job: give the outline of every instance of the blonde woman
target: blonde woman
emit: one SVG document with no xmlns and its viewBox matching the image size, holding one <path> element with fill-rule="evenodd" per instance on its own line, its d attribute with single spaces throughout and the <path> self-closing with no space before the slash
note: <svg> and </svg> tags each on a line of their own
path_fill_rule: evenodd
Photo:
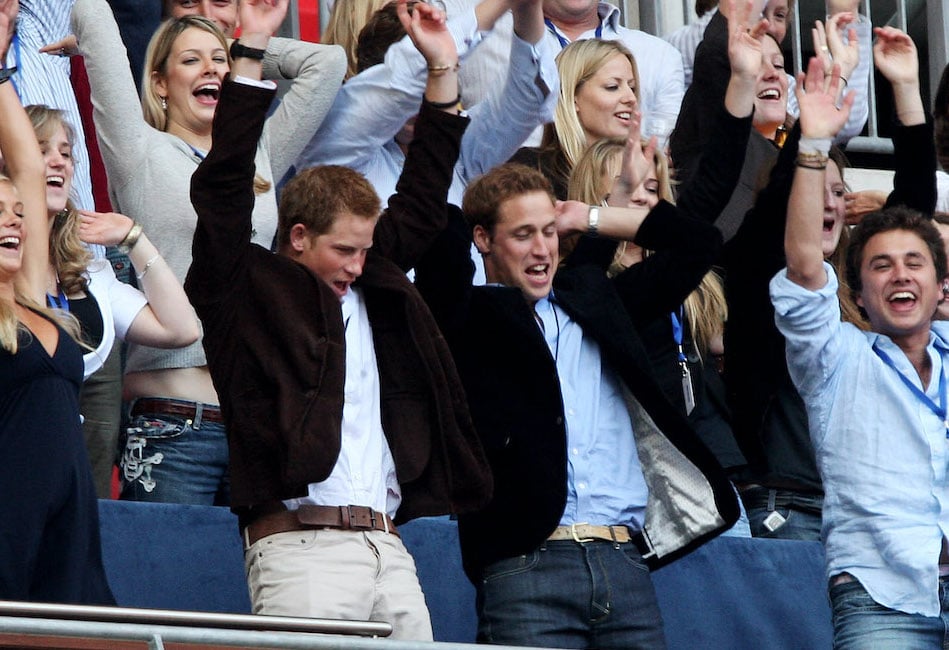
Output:
<svg viewBox="0 0 949 650">
<path fill-rule="evenodd" d="M 45 165 L 29 121 L 9 80 L 11 69 L 0 70 L 0 148 L 9 177 L 0 177 L 0 456 L 4 459 L 0 478 L 0 520 L 0 558 L 0 600 L 115 604 L 106 579 L 101 556 L 96 496 L 83 443 L 78 404 L 83 365 L 75 321 L 66 314 L 44 308 L 49 252 Z M 0 43 L 9 44 L 17 8 L 17 0 L 0 0 Z"/>
<path fill-rule="evenodd" d="M 88 378 L 104 365 L 116 339 L 162 348 L 183 347 L 196 341 L 200 334 L 197 320 L 182 287 L 155 247 L 132 219 L 117 213 L 77 212 L 69 198 L 76 169 L 73 157 L 74 132 L 61 111 L 44 106 L 28 106 L 27 111 L 46 163 L 47 214 L 50 221 L 50 259 L 46 287 L 46 305 L 67 311 L 76 317 L 81 327 L 82 341 L 89 348 L 84 355 L 84 378 Z M 82 392 L 83 426 L 97 490 L 101 498 L 109 498 L 121 410 L 120 396 L 111 397 L 110 391 Z M 107 259 L 94 259 L 82 240 L 92 244 L 119 245 L 125 242 L 140 290 L 118 281 Z"/>
<path fill-rule="evenodd" d="M 724 398 L 724 389 L 715 359 L 723 353 L 722 340 L 727 311 L 721 277 L 713 270 L 708 272 L 685 300 L 664 317 L 642 325 L 639 330 L 660 385 L 667 397 L 691 422 L 696 431 L 725 469 L 734 471 L 746 464 L 732 433 Z M 620 174 L 628 140 L 609 139 L 595 142 L 579 160 L 571 174 L 568 190 L 569 199 L 594 204 L 601 203 Z M 652 166 L 642 182 L 632 192 L 630 204 L 652 208 L 662 199 L 674 203 L 675 198 L 666 157 L 660 152 L 655 152 Z M 632 242 L 611 243 L 611 255 L 601 259 L 610 261 L 606 273 L 612 277 L 641 262 L 651 254 Z M 567 264 L 579 264 L 589 260 L 590 245 L 586 242 L 575 254 L 567 258 Z M 745 536 L 751 536 L 745 522 Z M 735 120 L 736 124 L 748 124 L 743 120 Z"/>
<path fill-rule="evenodd" d="M 291 86 L 268 121 L 256 153 L 257 197 L 252 219 L 253 242 L 269 248 L 276 232 L 277 214 L 274 188 L 323 119 L 340 85 L 345 65 L 342 49 L 287 39 L 270 39 L 285 17 L 288 1 L 240 3 L 241 38 L 231 48 L 215 24 L 199 16 L 186 16 L 164 22 L 152 39 L 146 56 L 141 107 L 127 65 L 118 30 L 106 0 L 77 0 L 72 15 L 73 29 L 88 70 L 97 131 L 116 207 L 144 223 L 178 280 L 182 282 L 191 263 L 191 242 L 197 219 L 189 197 L 190 177 L 212 144 L 212 121 L 221 83 L 230 70 L 229 51 L 240 57 L 263 57 L 264 77 L 292 79 Z M 201 342 L 178 350 L 163 350 L 137 344 L 129 347 L 124 388 L 126 398 L 131 401 L 131 419 L 123 457 L 123 498 L 210 504 L 227 502 L 227 446 L 218 397 L 209 375 Z"/>
<path fill-rule="evenodd" d="M 629 50 L 620 42 L 594 39 L 573 42 L 565 47 L 556 58 L 560 79 L 560 94 L 555 111 L 554 122 L 545 127 L 543 139 L 540 148 L 522 148 L 511 160 L 539 169 L 552 183 L 556 197 L 562 200 L 567 196 L 567 180 L 574 165 L 589 145 L 602 138 L 616 137 L 625 138 L 638 105 L 636 93 L 639 81 L 636 62 Z"/>
</svg>

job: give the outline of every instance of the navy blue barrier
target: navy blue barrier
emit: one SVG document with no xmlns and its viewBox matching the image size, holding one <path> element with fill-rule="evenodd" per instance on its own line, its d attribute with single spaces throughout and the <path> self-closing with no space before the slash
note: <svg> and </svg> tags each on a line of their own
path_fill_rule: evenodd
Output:
<svg viewBox="0 0 949 650">
<path fill-rule="evenodd" d="M 653 574 L 671 650 L 693 648 L 732 650 L 822 649 L 831 647 L 832 631 L 824 579 L 822 550 L 818 543 L 728 538 L 717 538 L 686 557 Z M 243 555 L 235 517 L 225 508 L 100 501 L 103 552 L 108 578 L 118 602 L 121 606 L 237 613 L 248 613 L 250 608 L 243 568 Z M 455 522 L 445 518 L 415 520 L 399 528 L 405 543 L 416 559 L 420 580 L 432 617 L 436 641 L 473 642 L 476 628 L 474 589 L 462 572 Z"/>
</svg>

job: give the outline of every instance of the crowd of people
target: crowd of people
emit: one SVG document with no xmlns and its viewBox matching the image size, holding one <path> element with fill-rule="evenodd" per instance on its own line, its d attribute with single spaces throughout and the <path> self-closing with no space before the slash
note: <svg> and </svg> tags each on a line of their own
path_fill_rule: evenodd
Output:
<svg viewBox="0 0 949 650">
<path fill-rule="evenodd" d="M 395 639 L 432 640 L 432 627 L 414 562 L 399 538 L 399 524 L 421 516 L 456 515 L 464 568 L 476 589 L 480 643 L 571 648 L 663 648 L 665 635 L 650 572 L 720 534 L 823 541 L 837 648 L 940 647 L 949 613 L 949 332 L 943 323 L 949 276 L 940 212 L 949 184 L 936 165 L 949 159 L 949 73 L 936 92 L 934 118 L 923 104 L 916 45 L 895 27 L 872 28 L 854 0 L 832 0 L 812 31 L 813 55 L 802 71 L 786 70 L 783 51 L 794 0 L 698 0 L 697 21 L 665 40 L 622 26 L 616 6 L 594 0 L 451 0 L 447 10 L 414 0 L 336 0 L 322 45 L 279 37 L 289 0 L 165 0 L 136 85 L 116 14 L 106 0 L 0 0 L 0 432 L 0 515 L 0 599 L 113 604 L 102 564 L 95 499 L 110 496 L 116 466 L 122 499 L 229 506 L 238 516 L 254 613 L 389 622 Z M 866 125 L 873 68 L 893 92 L 894 181 L 891 193 L 850 193 L 842 147 Z"/>
</svg>

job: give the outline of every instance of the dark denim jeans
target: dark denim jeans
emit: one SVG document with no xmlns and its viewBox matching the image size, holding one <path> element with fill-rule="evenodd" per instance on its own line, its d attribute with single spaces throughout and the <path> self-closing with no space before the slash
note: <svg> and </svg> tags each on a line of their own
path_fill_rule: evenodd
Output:
<svg viewBox="0 0 949 650">
<path fill-rule="evenodd" d="M 479 619 L 478 642 L 484 643 L 561 648 L 589 648 L 627 650 L 638 648 L 653 650 L 666 648 L 662 621 L 649 571 L 633 543 L 549 541 L 533 552 L 497 562 L 487 567 L 478 590 L 477 604 Z"/>
<path fill-rule="evenodd" d="M 151 414 L 143 413 L 131 419 L 126 429 L 125 443 L 120 459 L 120 475 L 122 479 L 121 499 L 126 500 L 204 505 L 229 505 L 228 447 L 224 425 L 216 422 L 199 421 L 163 414 Z"/>
<path fill-rule="evenodd" d="M 856 581 L 835 585 L 830 588 L 830 596 L 833 615 L 835 650 L 935 650 L 949 648 L 949 636 L 946 629 L 949 624 L 949 585 L 946 578 L 940 578 L 939 585 L 941 616 L 933 617 L 906 613 L 884 607 L 874 601 L 860 583 Z"/>
<path fill-rule="evenodd" d="M 767 538 L 820 541 L 822 518 L 821 514 L 823 499 L 821 495 L 810 494 L 763 487 L 756 487 L 743 490 L 740 495 L 746 509 L 752 536 Z M 765 521 L 773 511 L 785 519 L 781 524 L 771 530 L 765 526 Z"/>
</svg>

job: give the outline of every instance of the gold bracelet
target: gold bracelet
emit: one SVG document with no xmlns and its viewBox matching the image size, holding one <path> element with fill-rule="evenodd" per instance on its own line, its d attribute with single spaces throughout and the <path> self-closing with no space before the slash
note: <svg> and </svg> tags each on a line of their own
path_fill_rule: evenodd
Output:
<svg viewBox="0 0 949 650">
<path fill-rule="evenodd" d="M 434 77 L 441 76 L 450 71 L 457 72 L 460 68 L 460 63 L 457 61 L 453 64 L 438 66 L 428 66 L 427 70 L 430 76 Z"/>
<path fill-rule="evenodd" d="M 828 156 L 818 151 L 812 152 L 803 152 L 799 151 L 797 155 L 796 161 L 798 165 L 803 166 L 813 165 L 813 168 L 823 168 L 827 166 Z"/>
<path fill-rule="evenodd" d="M 127 255 L 136 244 L 142 234 L 143 226 L 137 222 L 133 222 L 132 226 L 126 235 L 117 247 L 120 253 Z"/>
<path fill-rule="evenodd" d="M 796 161 L 796 166 L 802 168 L 813 170 L 825 170 L 827 166 L 825 162 L 823 164 L 816 162 L 806 162 L 799 160 Z"/>
</svg>

